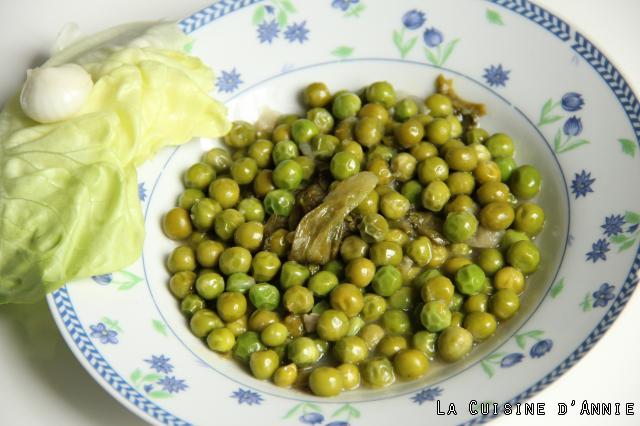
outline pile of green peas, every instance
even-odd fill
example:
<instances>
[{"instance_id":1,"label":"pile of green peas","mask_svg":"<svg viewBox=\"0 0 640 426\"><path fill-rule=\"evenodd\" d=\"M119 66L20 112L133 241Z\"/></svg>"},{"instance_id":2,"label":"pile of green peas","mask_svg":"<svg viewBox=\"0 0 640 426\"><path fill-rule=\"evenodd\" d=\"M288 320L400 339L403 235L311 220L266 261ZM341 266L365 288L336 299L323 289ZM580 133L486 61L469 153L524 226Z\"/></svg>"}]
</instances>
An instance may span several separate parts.
<instances>
[{"instance_id":1,"label":"pile of green peas","mask_svg":"<svg viewBox=\"0 0 640 426\"><path fill-rule=\"evenodd\" d=\"M412 380L425 375L432 361L456 362L466 356L475 344L491 337L499 323L512 318L519 309L526 277L537 270L541 256L532 239L542 230L545 220L543 208L531 201L540 191L541 177L535 166L515 164L513 139L502 133L491 134L474 124L468 124L450 97L435 92L421 103L410 97L399 100L392 85L381 80L356 93L343 90L332 95L324 83L313 83L304 89L303 98L307 109L304 115L281 115L269 129L236 120L224 141L229 149L213 148L184 174L185 189L174 208L164 216L162 226L167 236L182 243L168 256L169 289L177 299L194 335L205 340L210 350L235 357L259 380L272 380L276 386L308 388L318 396L334 396L362 385L385 387L398 380ZM272 215L287 219L298 205L300 192L319 179L330 180L329 187L365 170L376 174L379 185L349 214L352 225L341 242L337 256L325 265L304 265L288 259L296 224L275 220L279 228L266 230ZM402 225L409 216L431 214L439 220L441 238ZM487 249L476 240L482 231L502 238Z\"/></svg>"}]
</instances>

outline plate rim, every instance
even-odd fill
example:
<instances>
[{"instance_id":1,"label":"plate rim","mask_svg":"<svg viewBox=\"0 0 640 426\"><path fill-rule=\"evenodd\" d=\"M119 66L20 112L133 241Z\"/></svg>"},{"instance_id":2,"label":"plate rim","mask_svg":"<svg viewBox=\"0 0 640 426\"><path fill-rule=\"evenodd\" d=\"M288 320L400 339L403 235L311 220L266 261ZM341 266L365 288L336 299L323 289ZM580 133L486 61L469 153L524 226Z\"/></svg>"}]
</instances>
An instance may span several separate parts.
<instances>
[{"instance_id":1,"label":"plate rim","mask_svg":"<svg viewBox=\"0 0 640 426\"><path fill-rule=\"evenodd\" d=\"M70 349L79 362L106 391L133 413L146 420L158 424L191 425L186 421L181 419L143 395L129 384L108 362L89 337L78 318L66 285L47 295L48 305L57 326ZM588 63L609 88L624 111L633 130L636 141L640 146L640 102L623 74L598 46L593 43L580 31L553 13L529 0L484 0L520 15L545 29L563 42L572 42L571 49ZM604 335L619 316L634 292L640 279L636 274L640 268L640 245L633 258L633 262L617 296L601 319L587 336L570 354L548 373L505 403L514 404L530 398L547 387L565 373L589 352ZM264 1L260 0L219 0L179 21L180 28L188 34L210 23L234 12ZM476 416L460 424L469 425L486 423L499 415Z\"/></svg>"}]
</instances>

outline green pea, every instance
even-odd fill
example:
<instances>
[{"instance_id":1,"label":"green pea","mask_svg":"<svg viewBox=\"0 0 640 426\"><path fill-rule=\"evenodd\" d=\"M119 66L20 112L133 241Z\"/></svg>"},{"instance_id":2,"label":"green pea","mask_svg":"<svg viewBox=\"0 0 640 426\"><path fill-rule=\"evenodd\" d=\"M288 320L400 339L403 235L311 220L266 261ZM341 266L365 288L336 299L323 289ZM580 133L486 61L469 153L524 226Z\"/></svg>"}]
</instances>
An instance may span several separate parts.
<instances>
[{"instance_id":1,"label":"green pea","mask_svg":"<svg viewBox=\"0 0 640 426\"><path fill-rule=\"evenodd\" d=\"M204 308L205 304L204 300L199 296L195 294L188 294L182 300L180 305L180 309L183 314L188 317L192 316L194 313Z\"/></svg>"},{"instance_id":2,"label":"green pea","mask_svg":"<svg viewBox=\"0 0 640 426\"><path fill-rule=\"evenodd\" d=\"M395 380L395 374L391 363L386 357L376 357L365 362L363 367L362 374L363 377L367 383L374 387L385 387L391 385Z\"/></svg>"},{"instance_id":3,"label":"green pea","mask_svg":"<svg viewBox=\"0 0 640 426\"><path fill-rule=\"evenodd\" d=\"M292 286L286 290L283 296L283 304L288 311L295 314L302 314L310 312L314 305L314 299L312 291L302 286Z\"/></svg>"},{"instance_id":4,"label":"green pea","mask_svg":"<svg viewBox=\"0 0 640 426\"><path fill-rule=\"evenodd\" d=\"M303 174L302 167L295 160L284 160L277 165L273 172L272 179L277 188L292 190L298 188L303 178Z\"/></svg>"},{"instance_id":5,"label":"green pea","mask_svg":"<svg viewBox=\"0 0 640 426\"><path fill-rule=\"evenodd\" d=\"M342 374L338 369L330 367L316 367L311 373L309 377L309 386L314 395L325 397L330 397L339 395L343 388L343 378Z\"/></svg>"},{"instance_id":6,"label":"green pea","mask_svg":"<svg viewBox=\"0 0 640 426\"><path fill-rule=\"evenodd\" d=\"M450 98L444 95L436 93L436 94L431 95L425 99L425 105L429 110L431 116L436 117L446 117L452 114L453 110L452 103Z\"/></svg>"},{"instance_id":7,"label":"green pea","mask_svg":"<svg viewBox=\"0 0 640 426\"><path fill-rule=\"evenodd\" d=\"M337 286L339 282L337 276L331 272L325 271L319 271L309 279L308 288L313 291L315 295L320 296L324 296L328 294Z\"/></svg>"},{"instance_id":8,"label":"green pea","mask_svg":"<svg viewBox=\"0 0 640 426\"><path fill-rule=\"evenodd\" d=\"M447 303L439 300L436 300L426 303L423 307L420 313L420 319L423 326L430 332L438 332L448 327L451 322L451 312L448 307Z\"/></svg>"},{"instance_id":9,"label":"green pea","mask_svg":"<svg viewBox=\"0 0 640 426\"><path fill-rule=\"evenodd\" d=\"M237 272L247 273L250 269L252 260L251 253L245 248L235 246L237 247L232 247L225 250L220 257L219 264L219 268L222 273L226 275L230 275Z\"/></svg>"},{"instance_id":10,"label":"green pea","mask_svg":"<svg viewBox=\"0 0 640 426\"><path fill-rule=\"evenodd\" d=\"M374 264L377 266L391 265L396 266L400 264L402 260L402 247L396 243L388 241L381 241L373 244L370 249L370 257Z\"/></svg>"},{"instance_id":11,"label":"green pea","mask_svg":"<svg viewBox=\"0 0 640 426\"><path fill-rule=\"evenodd\" d=\"M442 145L450 139L451 135L451 126L448 120L441 118L436 118L428 124L425 129L425 134L428 141L438 146Z\"/></svg>"},{"instance_id":12,"label":"green pea","mask_svg":"<svg viewBox=\"0 0 640 426\"><path fill-rule=\"evenodd\" d=\"M421 184L416 180L411 180L404 183L401 188L401 194L407 199L408 199L411 204L420 204L421 196L423 188Z\"/></svg>"},{"instance_id":13,"label":"green pea","mask_svg":"<svg viewBox=\"0 0 640 426\"><path fill-rule=\"evenodd\" d=\"M375 274L372 282L372 286L375 293L381 296L388 297L390 296L402 286L402 276L399 270L395 267L390 265L379 267Z\"/></svg>"},{"instance_id":14,"label":"green pea","mask_svg":"<svg viewBox=\"0 0 640 426\"><path fill-rule=\"evenodd\" d=\"M363 217L359 226L360 233L362 238L365 242L371 243L383 241L389 229L387 221L382 215L375 213L371 213Z\"/></svg>"},{"instance_id":15,"label":"green pea","mask_svg":"<svg viewBox=\"0 0 640 426\"><path fill-rule=\"evenodd\" d=\"M303 92L303 97L304 103L308 106L312 108L319 107L323 107L327 105L331 100L331 96L330 92L325 83L319 82L315 82L308 85Z\"/></svg>"},{"instance_id":16,"label":"green pea","mask_svg":"<svg viewBox=\"0 0 640 426\"><path fill-rule=\"evenodd\" d=\"M508 229L504 233L500 243L500 247L504 250L508 250L512 245L519 241L529 241L529 237L525 233L513 230L514 229Z\"/></svg>"},{"instance_id":17,"label":"green pea","mask_svg":"<svg viewBox=\"0 0 640 426\"><path fill-rule=\"evenodd\" d=\"M276 347L285 344L289 334L287 327L283 324L279 322L275 322L268 325L263 329L260 335L262 342L266 345L272 347Z\"/></svg>"},{"instance_id":18,"label":"green pea","mask_svg":"<svg viewBox=\"0 0 640 426\"><path fill-rule=\"evenodd\" d=\"M540 190L541 182L541 177L539 171L531 165L523 165L514 170L509 179L509 187L514 195L521 199L530 199L536 196Z\"/></svg>"},{"instance_id":19,"label":"green pea","mask_svg":"<svg viewBox=\"0 0 640 426\"><path fill-rule=\"evenodd\" d=\"M314 364L320 357L320 352L314 340L308 337L297 337L290 342L287 346L287 355L289 359L298 366L302 367Z\"/></svg>"},{"instance_id":20,"label":"green pea","mask_svg":"<svg viewBox=\"0 0 640 426\"><path fill-rule=\"evenodd\" d=\"M477 264L469 264L461 267L456 273L455 278L457 291L465 295L472 295L480 293L483 288L485 280L485 273Z\"/></svg>"},{"instance_id":21,"label":"green pea","mask_svg":"<svg viewBox=\"0 0 640 426\"><path fill-rule=\"evenodd\" d=\"M517 167L515 160L511 157L502 157L494 159L494 161L498 166L500 171L501 181L504 182L509 182L512 173Z\"/></svg>"},{"instance_id":22,"label":"green pea","mask_svg":"<svg viewBox=\"0 0 640 426\"><path fill-rule=\"evenodd\" d=\"M233 148L244 148L250 146L256 139L256 131L253 125L245 121L234 121L224 140L226 145Z\"/></svg>"},{"instance_id":23,"label":"green pea","mask_svg":"<svg viewBox=\"0 0 640 426\"><path fill-rule=\"evenodd\" d=\"M359 316L356 316L349 318L349 327L347 332L347 336L356 336L365 325L366 324L364 320Z\"/></svg>"},{"instance_id":24,"label":"green pea","mask_svg":"<svg viewBox=\"0 0 640 426\"><path fill-rule=\"evenodd\" d=\"M468 130L465 134L465 141L467 145L479 144L483 143L487 138L488 140L489 135L487 131L481 128L473 128Z\"/></svg>"},{"instance_id":25,"label":"green pea","mask_svg":"<svg viewBox=\"0 0 640 426\"><path fill-rule=\"evenodd\" d=\"M198 162L190 167L184 175L184 183L186 188L193 188L203 190L207 188L216 175L212 166L206 163Z\"/></svg>"},{"instance_id":26,"label":"green pea","mask_svg":"<svg viewBox=\"0 0 640 426\"><path fill-rule=\"evenodd\" d=\"M393 309L399 309L405 311L409 311L414 307L415 301L415 295L414 288L407 286L403 286L395 292L389 297L389 306Z\"/></svg>"},{"instance_id":27,"label":"green pea","mask_svg":"<svg viewBox=\"0 0 640 426\"><path fill-rule=\"evenodd\" d=\"M393 360L394 364L394 369L400 378L409 380L413 380L418 378L425 374L429 366L429 361L426 355L421 351L413 349L405 349L400 351L395 355Z\"/></svg>"},{"instance_id":28,"label":"green pea","mask_svg":"<svg viewBox=\"0 0 640 426\"><path fill-rule=\"evenodd\" d=\"M382 325L386 332L393 334L406 334L411 332L411 322L409 317L407 313L400 309L390 309L385 311L382 317Z\"/></svg>"},{"instance_id":29,"label":"green pea","mask_svg":"<svg viewBox=\"0 0 640 426\"><path fill-rule=\"evenodd\" d=\"M303 180L308 180L314 175L316 166L315 162L312 158L302 155L304 156L298 156L293 160L301 167Z\"/></svg>"},{"instance_id":30,"label":"green pea","mask_svg":"<svg viewBox=\"0 0 640 426\"><path fill-rule=\"evenodd\" d=\"M504 266L504 258L502 254L498 249L492 248L488 248L480 251L479 255L477 259L477 264L482 268L486 275L492 276Z\"/></svg>"},{"instance_id":31,"label":"green pea","mask_svg":"<svg viewBox=\"0 0 640 426\"><path fill-rule=\"evenodd\" d=\"M446 362L454 362L460 360L471 351L473 344L473 335L467 330L458 326L451 326L442 331L438 339L437 346L439 357Z\"/></svg>"},{"instance_id":32,"label":"green pea","mask_svg":"<svg viewBox=\"0 0 640 426\"><path fill-rule=\"evenodd\" d=\"M271 378L271 377L279 366L280 359L276 352L272 350L262 350L251 352L249 366L254 377L260 380L265 380Z\"/></svg>"},{"instance_id":33,"label":"green pea","mask_svg":"<svg viewBox=\"0 0 640 426\"><path fill-rule=\"evenodd\" d=\"M249 197L243 199L238 205L237 209L243 216L246 221L250 221L263 222L265 217L264 209L261 202L257 198L253 197Z\"/></svg>"},{"instance_id":34,"label":"green pea","mask_svg":"<svg viewBox=\"0 0 640 426\"><path fill-rule=\"evenodd\" d=\"M274 278L278 274L281 265L281 261L275 253L268 251L260 251L252 258L252 273L257 282L267 282Z\"/></svg>"},{"instance_id":35,"label":"green pea","mask_svg":"<svg viewBox=\"0 0 640 426\"><path fill-rule=\"evenodd\" d=\"M238 210L232 209L227 209L215 215L214 224L214 231L221 240L226 241L230 240L234 235L237 228L245 222L244 216Z\"/></svg>"},{"instance_id":36,"label":"green pea","mask_svg":"<svg viewBox=\"0 0 640 426\"><path fill-rule=\"evenodd\" d=\"M344 277L344 272L345 266L343 262L338 259L332 259L321 269L324 271L330 272L340 279Z\"/></svg>"},{"instance_id":37,"label":"green pea","mask_svg":"<svg viewBox=\"0 0 640 426\"><path fill-rule=\"evenodd\" d=\"M208 309L200 309L191 316L190 323L190 328L193 334L198 337L205 337L214 329L224 327L224 324L218 315L214 312Z\"/></svg>"},{"instance_id":38,"label":"green pea","mask_svg":"<svg viewBox=\"0 0 640 426\"><path fill-rule=\"evenodd\" d=\"M444 182L438 181L433 181L428 184L421 194L421 202L423 207L428 210L435 212L439 212L443 208L450 198L451 194L449 188Z\"/></svg>"},{"instance_id":39,"label":"green pea","mask_svg":"<svg viewBox=\"0 0 640 426\"><path fill-rule=\"evenodd\" d=\"M335 95L332 104L332 112L335 118L339 120L343 120L347 118L356 116L362 105L360 98L356 94L349 92L342 92Z\"/></svg>"},{"instance_id":40,"label":"green pea","mask_svg":"<svg viewBox=\"0 0 640 426\"><path fill-rule=\"evenodd\" d=\"M436 350L436 343L438 334L426 331L422 330L424 331L419 331L413 335L412 340L413 347L425 353L429 358L433 358L435 354Z\"/></svg>"},{"instance_id":41,"label":"green pea","mask_svg":"<svg viewBox=\"0 0 640 426\"><path fill-rule=\"evenodd\" d=\"M281 269L280 278L280 282L281 286L285 289L295 286L301 286L305 284L310 275L309 269L305 266L298 263L294 261L288 261L283 264Z\"/></svg>"},{"instance_id":42,"label":"green pea","mask_svg":"<svg viewBox=\"0 0 640 426\"><path fill-rule=\"evenodd\" d=\"M514 228L519 231L523 232L530 236L535 236L540 232L544 224L545 218L544 211L539 205L532 203L524 203L515 208Z\"/></svg>"},{"instance_id":43,"label":"green pea","mask_svg":"<svg viewBox=\"0 0 640 426\"><path fill-rule=\"evenodd\" d=\"M280 300L280 294L277 288L270 284L258 284L250 287L249 290L249 297L253 305L258 309L274 310L278 307Z\"/></svg>"},{"instance_id":44,"label":"green pea","mask_svg":"<svg viewBox=\"0 0 640 426\"><path fill-rule=\"evenodd\" d=\"M236 292L224 292L216 299L216 309L220 317L227 322L232 322L240 318L245 315L247 307L247 302L245 297L243 294Z\"/></svg>"},{"instance_id":45,"label":"green pea","mask_svg":"<svg viewBox=\"0 0 640 426\"><path fill-rule=\"evenodd\" d=\"M297 145L292 141L288 140L284 140L276 143L272 152L273 161L276 165L283 161L288 160L295 159L299 154L299 150Z\"/></svg>"},{"instance_id":46,"label":"green pea","mask_svg":"<svg viewBox=\"0 0 640 426\"><path fill-rule=\"evenodd\" d=\"M356 156L348 152L343 151L335 154L332 158L330 164L330 170L333 177L338 180L344 180L356 174L360 171L360 163L356 157Z\"/></svg>"},{"instance_id":47,"label":"green pea","mask_svg":"<svg viewBox=\"0 0 640 426\"><path fill-rule=\"evenodd\" d=\"M385 81L379 81L373 83L367 87L365 94L367 101L374 103L379 103L388 108L392 107L396 101L396 94L394 89L392 85Z\"/></svg>"},{"instance_id":48,"label":"green pea","mask_svg":"<svg viewBox=\"0 0 640 426\"><path fill-rule=\"evenodd\" d=\"M443 232L446 238L453 242L463 242L468 240L475 235L478 225L478 221L474 215L468 212L465 211L461 212L456 212L448 214L443 227Z\"/></svg>"},{"instance_id":49,"label":"green pea","mask_svg":"<svg viewBox=\"0 0 640 426\"><path fill-rule=\"evenodd\" d=\"M291 134L295 142L299 144L303 143L307 143L315 136L319 135L319 130L315 123L308 119L298 119L291 124Z\"/></svg>"},{"instance_id":50,"label":"green pea","mask_svg":"<svg viewBox=\"0 0 640 426\"><path fill-rule=\"evenodd\" d=\"M257 162L253 158L247 157L243 157L233 162L231 166L231 175L234 181L241 185L248 184L252 182L256 175L258 170L258 166Z\"/></svg>"},{"instance_id":51,"label":"green pea","mask_svg":"<svg viewBox=\"0 0 640 426\"><path fill-rule=\"evenodd\" d=\"M205 194L202 190L195 188L188 188L178 197L178 206L184 209L189 210L191 209L193 205L201 199L205 198Z\"/></svg>"},{"instance_id":52,"label":"green pea","mask_svg":"<svg viewBox=\"0 0 640 426\"><path fill-rule=\"evenodd\" d=\"M400 121L404 121L412 117L418 113L418 107L415 101L411 98L405 98L395 104L395 118Z\"/></svg>"},{"instance_id":53,"label":"green pea","mask_svg":"<svg viewBox=\"0 0 640 426\"><path fill-rule=\"evenodd\" d=\"M249 363L251 355L255 352L265 350L266 348L262 343L259 338L258 332L250 331L246 331L238 336L236 340L236 344L233 353L235 357L245 363Z\"/></svg>"},{"instance_id":54,"label":"green pea","mask_svg":"<svg viewBox=\"0 0 640 426\"><path fill-rule=\"evenodd\" d=\"M319 315L316 331L320 337L325 340L334 342L339 340L347 334L349 326L349 321L347 315L341 311L333 309L328 309Z\"/></svg>"},{"instance_id":55,"label":"green pea","mask_svg":"<svg viewBox=\"0 0 640 426\"><path fill-rule=\"evenodd\" d=\"M490 311L498 320L507 320L517 313L520 307L520 300L517 294L513 290L507 289L500 289L490 298Z\"/></svg>"},{"instance_id":56,"label":"green pea","mask_svg":"<svg viewBox=\"0 0 640 426\"><path fill-rule=\"evenodd\" d=\"M228 352L232 350L236 342L235 336L232 331L225 327L212 330L207 336L207 344L210 349L217 352L224 353Z\"/></svg>"},{"instance_id":57,"label":"green pea","mask_svg":"<svg viewBox=\"0 0 640 426\"><path fill-rule=\"evenodd\" d=\"M334 154L340 142L335 136L327 134L322 134L313 138L310 142L310 147L312 152L315 157L319 159L324 160L331 158Z\"/></svg>"},{"instance_id":58,"label":"green pea","mask_svg":"<svg viewBox=\"0 0 640 426\"><path fill-rule=\"evenodd\" d=\"M536 271L540 262L540 253L537 247L530 241L523 240L516 242L509 247L506 258L508 263L512 266L520 270L525 275L530 274Z\"/></svg>"},{"instance_id":59,"label":"green pea","mask_svg":"<svg viewBox=\"0 0 640 426\"><path fill-rule=\"evenodd\" d=\"M214 272L210 272L200 275L196 280L196 289L198 293L203 299L208 300L213 300L217 298L225 289L225 285L224 278L220 275Z\"/></svg>"},{"instance_id":60,"label":"green pea","mask_svg":"<svg viewBox=\"0 0 640 426\"><path fill-rule=\"evenodd\" d=\"M330 112L324 108L318 107L311 109L307 111L307 117L317 128L320 134L324 134L329 132L333 129L334 123L334 119Z\"/></svg>"},{"instance_id":61,"label":"green pea","mask_svg":"<svg viewBox=\"0 0 640 426\"><path fill-rule=\"evenodd\" d=\"M278 189L269 192L265 197L263 203L266 212L270 215L276 214L285 217L289 216L295 204L295 197L290 191L283 189Z\"/></svg>"},{"instance_id":62,"label":"green pea","mask_svg":"<svg viewBox=\"0 0 640 426\"><path fill-rule=\"evenodd\" d=\"M392 335L386 334L380 341L376 347L376 351L382 355L388 358L393 358L394 355L400 351L407 348L408 344L406 338L400 335Z\"/></svg>"},{"instance_id":63,"label":"green pea","mask_svg":"<svg viewBox=\"0 0 640 426\"><path fill-rule=\"evenodd\" d=\"M493 135L484 142L490 153L493 158L508 157L512 157L514 153L514 145L512 139L507 135L503 133L498 133Z\"/></svg>"},{"instance_id":64,"label":"green pea","mask_svg":"<svg viewBox=\"0 0 640 426\"><path fill-rule=\"evenodd\" d=\"M202 161L212 166L214 170L218 173L223 173L229 170L231 165L232 161L230 154L226 149L222 148L214 148L206 152L203 156Z\"/></svg>"},{"instance_id":65,"label":"green pea","mask_svg":"<svg viewBox=\"0 0 640 426\"><path fill-rule=\"evenodd\" d=\"M491 336L495 332L497 325L496 318L492 315L485 312L473 312L465 317L464 326L472 335L475 341L481 341Z\"/></svg>"},{"instance_id":66,"label":"green pea","mask_svg":"<svg viewBox=\"0 0 640 426\"><path fill-rule=\"evenodd\" d=\"M362 317L365 322L373 322L377 320L382 317L387 308L387 302L383 297L376 294L368 293L364 297L363 302Z\"/></svg>"},{"instance_id":67,"label":"green pea","mask_svg":"<svg viewBox=\"0 0 640 426\"><path fill-rule=\"evenodd\" d=\"M258 167L262 169L268 167L271 163L271 157L274 146L274 144L272 141L265 139L257 139L249 148L247 152L248 156L253 159Z\"/></svg>"},{"instance_id":68,"label":"green pea","mask_svg":"<svg viewBox=\"0 0 640 426\"><path fill-rule=\"evenodd\" d=\"M172 294L178 299L182 299L193 292L193 288L196 278L196 274L191 271L181 271L172 275L172 276L169 282L169 287Z\"/></svg>"}]
</instances>

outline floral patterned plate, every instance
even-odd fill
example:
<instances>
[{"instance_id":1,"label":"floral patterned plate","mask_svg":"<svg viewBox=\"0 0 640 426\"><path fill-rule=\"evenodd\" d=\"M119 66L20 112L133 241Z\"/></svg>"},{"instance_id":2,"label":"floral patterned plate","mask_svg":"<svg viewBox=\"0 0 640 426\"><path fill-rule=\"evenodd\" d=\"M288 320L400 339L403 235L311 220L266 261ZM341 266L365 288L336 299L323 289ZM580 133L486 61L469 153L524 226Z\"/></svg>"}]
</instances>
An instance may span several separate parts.
<instances>
[{"instance_id":1,"label":"floral patterned plate","mask_svg":"<svg viewBox=\"0 0 640 426\"><path fill-rule=\"evenodd\" d=\"M174 245L163 236L159 226L161 214L172 206L180 190L180 174L218 141L197 140L177 149L167 149L140 169L139 196L144 206L147 236L142 259L125 270L69 284L49 296L50 307L65 338L83 365L113 396L143 418L155 424L285 425L419 425L436 419L441 423L482 423L492 416L471 416L468 401L510 403L522 402L549 384L583 356L612 324L637 284L640 199L629 196L628 188L640 188L637 145L640 134L640 105L621 74L595 46L569 24L526 0L472 1L468 0L387 2L368 0L223 0L181 21L182 28L196 39L192 50L218 71L214 95L226 101L232 118L255 120L266 106L279 111L296 111L296 93L308 82L323 80L333 89L357 89L374 80L388 80L405 93L428 94L438 73L453 78L459 91L467 98L484 102L490 111L482 126L511 134L516 140L518 162L538 165L544 178L541 200L549 221L539 239L544 266L530 279L520 314L505 324L493 339L477 347L463 363L434 367L423 380L395 385L389 389L356 391L328 400L258 381L237 366L215 355L190 333L166 285L168 278L162 262ZM444 409L455 402L458 415L436 417L436 400Z\"/></svg>"}]
</instances>

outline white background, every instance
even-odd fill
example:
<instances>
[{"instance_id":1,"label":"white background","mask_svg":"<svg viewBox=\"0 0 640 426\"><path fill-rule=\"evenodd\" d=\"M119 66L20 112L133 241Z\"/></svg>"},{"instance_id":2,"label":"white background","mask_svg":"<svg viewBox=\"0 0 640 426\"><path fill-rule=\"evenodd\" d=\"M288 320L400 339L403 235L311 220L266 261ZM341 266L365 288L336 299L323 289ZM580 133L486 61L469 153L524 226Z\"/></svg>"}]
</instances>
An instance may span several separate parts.
<instances>
[{"instance_id":1,"label":"white background","mask_svg":"<svg viewBox=\"0 0 640 426\"><path fill-rule=\"evenodd\" d=\"M0 306L0 425L139 425L144 423L111 398L83 369L66 346L54 325L45 302L30 306ZM640 424L640 347L638 327L640 323L640 294L635 294L619 318L594 349L573 368L531 401L547 403L546 417L503 417L492 423L498 426L517 424L533 425L558 423L600 425ZM25 68L36 66L46 57L59 29L67 22L77 22L86 34L127 21L164 19L178 19L209 4L207 0L92 0L0 0L0 105L15 91L23 81ZM537 3L563 18L590 38L618 67L638 94L640 94L640 57L638 46L640 39L640 0L538 0ZM557 402L569 402L573 399L615 402L634 402L636 415L632 417L588 418L570 414L564 417L555 416Z\"/></svg>"}]
</instances>

